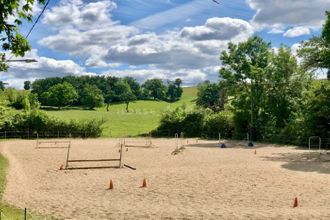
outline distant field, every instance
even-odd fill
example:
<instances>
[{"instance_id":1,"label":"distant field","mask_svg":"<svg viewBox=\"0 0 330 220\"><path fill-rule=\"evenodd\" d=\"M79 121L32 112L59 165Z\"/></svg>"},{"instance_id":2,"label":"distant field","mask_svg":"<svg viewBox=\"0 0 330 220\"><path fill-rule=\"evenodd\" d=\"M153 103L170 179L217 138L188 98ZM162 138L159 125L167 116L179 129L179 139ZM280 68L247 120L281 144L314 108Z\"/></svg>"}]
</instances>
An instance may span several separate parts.
<instances>
[{"instance_id":1,"label":"distant field","mask_svg":"<svg viewBox=\"0 0 330 220\"><path fill-rule=\"evenodd\" d=\"M162 101L138 101L130 103L129 108L130 112L126 114L125 108L125 104L112 104L108 113L105 107L99 108L93 111L89 110L76 110L46 111L49 115L66 120L75 119L79 120L92 119L105 119L108 121L104 124L103 137L112 137L135 136L147 133L157 127L160 118L161 112L169 108L175 108L182 105L186 105L187 108L191 108L195 105L194 100L196 99L197 89L196 87L187 87L183 89L183 93L182 98L178 101L173 103L169 103Z\"/></svg>"}]
</instances>

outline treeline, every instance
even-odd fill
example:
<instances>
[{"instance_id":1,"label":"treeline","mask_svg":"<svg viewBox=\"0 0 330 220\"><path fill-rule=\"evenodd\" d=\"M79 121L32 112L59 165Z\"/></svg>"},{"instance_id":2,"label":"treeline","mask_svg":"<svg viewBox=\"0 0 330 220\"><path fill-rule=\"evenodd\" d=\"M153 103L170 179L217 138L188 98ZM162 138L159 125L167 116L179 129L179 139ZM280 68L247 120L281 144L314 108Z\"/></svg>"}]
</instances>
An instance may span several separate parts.
<instances>
[{"instance_id":1,"label":"treeline","mask_svg":"<svg viewBox=\"0 0 330 220\"><path fill-rule=\"evenodd\" d=\"M126 103L126 109L128 112L128 105L131 101L138 100L146 100L148 99L172 102L179 100L182 94L181 82L182 82L179 78L174 81L169 81L165 84L161 79L150 79L146 81L141 85L132 77L118 78L119 77L91 76L67 76L62 78L58 77L41 79L34 81L32 84L26 80L24 87L26 90L31 89L32 93L37 95L39 103L43 106L55 106L59 108L69 105L74 106L84 106L93 109L106 103L108 111L108 108L111 103L120 102Z\"/></svg>"},{"instance_id":2,"label":"treeline","mask_svg":"<svg viewBox=\"0 0 330 220\"><path fill-rule=\"evenodd\" d=\"M297 57L293 54L290 48L283 46L275 50L270 43L257 36L251 37L247 41L236 44L229 42L227 50L222 52L220 56L222 67L219 72L219 83L203 82L198 87L198 95L196 103L199 108L188 112L181 108L172 111L168 111L163 114L160 126L152 133L162 136L172 135L178 132L185 132L186 136L200 136L216 138L219 132L225 138L245 139L248 133L250 139L254 140L301 145L307 145L309 136L320 136L323 140L323 147L330 143L330 82L329 77L330 67L329 63L330 57L330 13L327 13L327 21L321 36L313 38L303 43L297 54L302 58L301 62L297 62ZM328 69L328 79L322 80L317 79L315 71L322 68Z\"/></svg>"}]
</instances>

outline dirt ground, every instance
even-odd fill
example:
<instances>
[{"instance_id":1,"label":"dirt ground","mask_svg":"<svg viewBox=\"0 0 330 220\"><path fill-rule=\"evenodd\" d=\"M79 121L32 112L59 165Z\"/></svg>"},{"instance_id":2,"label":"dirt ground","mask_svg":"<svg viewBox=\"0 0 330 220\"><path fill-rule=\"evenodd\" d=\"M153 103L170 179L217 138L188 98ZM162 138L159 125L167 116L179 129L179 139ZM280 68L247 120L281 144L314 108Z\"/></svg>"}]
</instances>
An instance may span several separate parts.
<instances>
[{"instance_id":1,"label":"dirt ground","mask_svg":"<svg viewBox=\"0 0 330 220\"><path fill-rule=\"evenodd\" d=\"M224 149L218 147L216 141L198 141L194 139L184 140L187 145L183 151L176 155L172 155L176 141L172 139L152 139L153 147L131 147L123 149L123 162L137 169L135 170L127 168L60 170L61 165L65 165L67 149L65 143L49 144L44 143L37 149L35 141L13 141L0 143L0 151L8 158L10 163L4 200L19 207L26 207L31 210L51 215L60 219L228 219L330 219L330 162L325 162L324 158L319 159L316 153L309 157L306 150L288 147L260 144L253 148L245 147L243 142L226 142L228 147ZM70 159L98 159L119 157L118 139L74 139L71 143ZM70 167L118 165L118 162L103 162L101 163L85 163L69 164ZM128 145L145 145L144 139L125 139ZM298 198L299 206L293 209L294 197ZM115 189L107 190L111 178ZM145 177L147 182L147 188L140 188Z\"/></svg>"}]
</instances>

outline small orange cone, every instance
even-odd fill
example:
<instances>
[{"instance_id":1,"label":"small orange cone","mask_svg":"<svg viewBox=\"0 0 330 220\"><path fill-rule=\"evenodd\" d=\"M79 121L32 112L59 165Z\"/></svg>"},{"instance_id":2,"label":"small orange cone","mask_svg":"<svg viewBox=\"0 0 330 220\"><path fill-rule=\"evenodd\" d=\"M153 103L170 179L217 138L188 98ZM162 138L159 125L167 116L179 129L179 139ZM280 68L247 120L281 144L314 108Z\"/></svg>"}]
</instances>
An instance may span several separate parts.
<instances>
[{"instance_id":1,"label":"small orange cone","mask_svg":"<svg viewBox=\"0 0 330 220\"><path fill-rule=\"evenodd\" d=\"M141 188L143 188L147 187L146 178L144 178L143 181Z\"/></svg>"},{"instance_id":2,"label":"small orange cone","mask_svg":"<svg viewBox=\"0 0 330 220\"><path fill-rule=\"evenodd\" d=\"M112 190L113 188L113 183L111 179L110 178L109 188L107 189Z\"/></svg>"},{"instance_id":3,"label":"small orange cone","mask_svg":"<svg viewBox=\"0 0 330 220\"><path fill-rule=\"evenodd\" d=\"M295 196L293 208L298 207L298 198L296 197Z\"/></svg>"},{"instance_id":4,"label":"small orange cone","mask_svg":"<svg viewBox=\"0 0 330 220\"><path fill-rule=\"evenodd\" d=\"M59 169L59 170L63 170L64 168L63 164L62 164Z\"/></svg>"},{"instance_id":5,"label":"small orange cone","mask_svg":"<svg viewBox=\"0 0 330 220\"><path fill-rule=\"evenodd\" d=\"M257 152L256 149L255 149L254 153L256 156Z\"/></svg>"}]
</instances>

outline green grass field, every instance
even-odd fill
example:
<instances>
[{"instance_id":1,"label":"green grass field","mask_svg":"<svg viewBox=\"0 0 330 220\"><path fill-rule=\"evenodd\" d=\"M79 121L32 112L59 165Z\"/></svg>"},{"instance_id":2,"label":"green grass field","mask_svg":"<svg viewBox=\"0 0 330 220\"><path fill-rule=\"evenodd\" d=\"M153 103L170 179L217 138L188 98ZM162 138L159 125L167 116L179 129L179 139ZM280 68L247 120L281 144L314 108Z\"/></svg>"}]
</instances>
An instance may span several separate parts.
<instances>
[{"instance_id":1,"label":"green grass field","mask_svg":"<svg viewBox=\"0 0 330 220\"><path fill-rule=\"evenodd\" d=\"M89 110L62 110L58 111L56 110L46 111L49 115L54 116L60 119L69 120L74 119L78 120L95 119L106 119L103 129L102 137L117 137L138 136L149 132L158 126L160 118L162 112L168 108L173 109L184 104L189 109L195 106L194 100L196 99L197 89L196 87L187 87L183 89L183 93L182 98L178 101L173 103L169 103L162 101L154 101L150 100L146 101L138 101L130 103L129 108L129 114L125 110L125 104L117 104L111 105L109 112L107 112L105 107L99 108L93 111Z\"/></svg>"}]
</instances>

